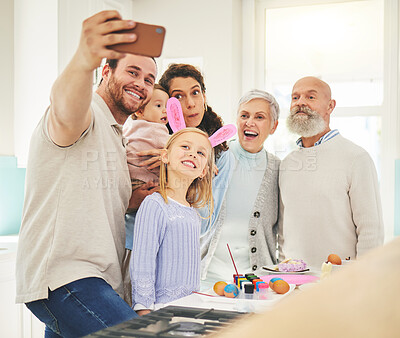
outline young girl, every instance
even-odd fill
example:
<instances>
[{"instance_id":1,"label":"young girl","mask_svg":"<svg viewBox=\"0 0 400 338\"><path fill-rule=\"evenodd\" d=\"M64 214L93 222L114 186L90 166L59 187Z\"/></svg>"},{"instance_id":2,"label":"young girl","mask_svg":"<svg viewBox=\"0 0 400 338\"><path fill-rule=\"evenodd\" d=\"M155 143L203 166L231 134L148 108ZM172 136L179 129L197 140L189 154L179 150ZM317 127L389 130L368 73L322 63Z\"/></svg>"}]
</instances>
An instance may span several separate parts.
<instances>
[{"instance_id":1,"label":"young girl","mask_svg":"<svg viewBox=\"0 0 400 338\"><path fill-rule=\"evenodd\" d=\"M142 203L138 211L135 224L133 249L130 265L130 272L132 284L132 302L134 310L140 315L147 314L150 310L162 307L163 304L185 296L198 289L200 285L200 232L201 222L200 217L195 209L208 205L211 214L213 209L212 190L212 169L214 162L214 154L212 147L219 145L236 133L236 128L232 125L228 125L221 128L210 137L198 128L186 127L180 103L176 98L170 98L167 104L168 119L171 127L174 132L161 153L160 184L160 192L147 196Z\"/></svg>"},{"instance_id":2,"label":"young girl","mask_svg":"<svg viewBox=\"0 0 400 338\"><path fill-rule=\"evenodd\" d=\"M154 193L145 198L138 211L135 224L133 249L130 266L130 272L132 284L132 303L134 309L140 316L162 306L163 304L188 295L192 292L199 289L200 279L200 254L199 245L201 221L200 217L194 208L201 207L208 203L212 203L212 190L211 186L212 176L213 152L207 134L196 128L185 128L172 135L161 155L160 182L160 193Z\"/></svg>"}]
</instances>

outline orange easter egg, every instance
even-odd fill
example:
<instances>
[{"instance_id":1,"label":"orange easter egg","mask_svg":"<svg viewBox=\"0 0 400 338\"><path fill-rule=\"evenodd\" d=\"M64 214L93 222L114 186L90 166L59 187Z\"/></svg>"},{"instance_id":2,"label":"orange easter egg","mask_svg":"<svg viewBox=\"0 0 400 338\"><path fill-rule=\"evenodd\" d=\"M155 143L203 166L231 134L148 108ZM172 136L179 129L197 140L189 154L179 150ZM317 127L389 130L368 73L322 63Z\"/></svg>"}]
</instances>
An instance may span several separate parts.
<instances>
[{"instance_id":1,"label":"orange easter egg","mask_svg":"<svg viewBox=\"0 0 400 338\"><path fill-rule=\"evenodd\" d=\"M284 294L289 291L290 287L288 283L286 281L282 280L278 280L273 283L273 289L276 293L280 294Z\"/></svg>"},{"instance_id":2,"label":"orange easter egg","mask_svg":"<svg viewBox=\"0 0 400 338\"><path fill-rule=\"evenodd\" d=\"M342 264L342 260L341 259L338 255L334 254L330 254L328 257L327 262L330 262L331 264L340 265Z\"/></svg>"},{"instance_id":3,"label":"orange easter egg","mask_svg":"<svg viewBox=\"0 0 400 338\"><path fill-rule=\"evenodd\" d=\"M273 283L274 285L275 281L280 280L282 280L282 278L276 277L277 278L272 278L269 282L269 286L272 290L273 288Z\"/></svg>"},{"instance_id":4,"label":"orange easter egg","mask_svg":"<svg viewBox=\"0 0 400 338\"><path fill-rule=\"evenodd\" d=\"M227 284L227 283L223 281L219 281L214 284L213 289L215 293L221 296L224 296L224 289Z\"/></svg>"}]
</instances>

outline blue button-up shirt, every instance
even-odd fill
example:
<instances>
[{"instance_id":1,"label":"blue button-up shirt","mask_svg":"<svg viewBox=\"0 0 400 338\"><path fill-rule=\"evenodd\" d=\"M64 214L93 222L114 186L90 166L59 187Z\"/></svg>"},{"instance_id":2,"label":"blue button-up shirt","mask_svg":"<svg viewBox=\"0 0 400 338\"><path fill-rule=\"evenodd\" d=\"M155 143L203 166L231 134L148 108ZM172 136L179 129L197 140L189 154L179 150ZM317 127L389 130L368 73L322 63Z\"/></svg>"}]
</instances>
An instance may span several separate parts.
<instances>
[{"instance_id":1,"label":"blue button-up shirt","mask_svg":"<svg viewBox=\"0 0 400 338\"><path fill-rule=\"evenodd\" d=\"M321 137L314 145L315 146L319 145L329 140L338 135L339 135L339 131L336 129L330 131ZM299 138L296 142L296 143L300 148L304 148L303 143L301 138Z\"/></svg>"}]
</instances>

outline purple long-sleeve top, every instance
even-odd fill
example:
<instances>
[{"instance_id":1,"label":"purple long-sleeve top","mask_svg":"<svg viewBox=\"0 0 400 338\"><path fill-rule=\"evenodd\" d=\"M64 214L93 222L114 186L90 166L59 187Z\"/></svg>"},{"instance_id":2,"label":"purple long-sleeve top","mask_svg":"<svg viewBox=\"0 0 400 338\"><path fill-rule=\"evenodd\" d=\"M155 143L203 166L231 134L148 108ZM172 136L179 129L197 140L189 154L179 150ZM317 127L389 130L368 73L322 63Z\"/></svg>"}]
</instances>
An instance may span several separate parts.
<instances>
[{"instance_id":1,"label":"purple long-sleeve top","mask_svg":"<svg viewBox=\"0 0 400 338\"><path fill-rule=\"evenodd\" d=\"M199 242L201 221L197 212L194 208L185 206L171 199L166 204L160 193L154 193L145 198L138 211L135 222L133 247L130 265L130 273L132 284L132 305L139 304L147 308L151 308L153 304L167 303L190 294L194 291L199 290L200 280L200 246Z\"/></svg>"}]
</instances>

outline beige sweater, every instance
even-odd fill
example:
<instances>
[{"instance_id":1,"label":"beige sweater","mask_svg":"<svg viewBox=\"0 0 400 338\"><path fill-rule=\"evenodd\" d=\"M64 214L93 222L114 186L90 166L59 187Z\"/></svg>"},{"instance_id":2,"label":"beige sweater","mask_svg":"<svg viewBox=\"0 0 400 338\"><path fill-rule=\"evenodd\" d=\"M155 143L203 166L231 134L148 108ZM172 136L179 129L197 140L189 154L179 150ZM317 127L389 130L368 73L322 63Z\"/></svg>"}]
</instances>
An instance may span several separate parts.
<instances>
[{"instance_id":1,"label":"beige sweater","mask_svg":"<svg viewBox=\"0 0 400 338\"><path fill-rule=\"evenodd\" d=\"M104 101L98 94L94 94L91 108L93 113L91 125L76 143L68 147L58 147L50 140L47 130L47 113L42 119L35 130L31 140L27 171L25 200L18 246L16 272L17 292L16 301L24 303L48 297L48 289L52 290L76 280L88 277L100 277L108 283L122 296L123 291L121 265L124 253L125 241L125 224L124 217L131 194L131 187L122 135L122 127L117 123Z\"/></svg>"},{"instance_id":2,"label":"beige sweater","mask_svg":"<svg viewBox=\"0 0 400 338\"><path fill-rule=\"evenodd\" d=\"M282 161L280 169L280 189L283 207L283 217L280 229L280 257L303 259L311 266L320 269L322 262L326 260L329 254L334 253L339 255L343 259L349 256L353 259L369 250L383 243L383 222L379 189L376 172L372 159L365 150L339 135L317 146L295 150Z\"/></svg>"}]
</instances>

